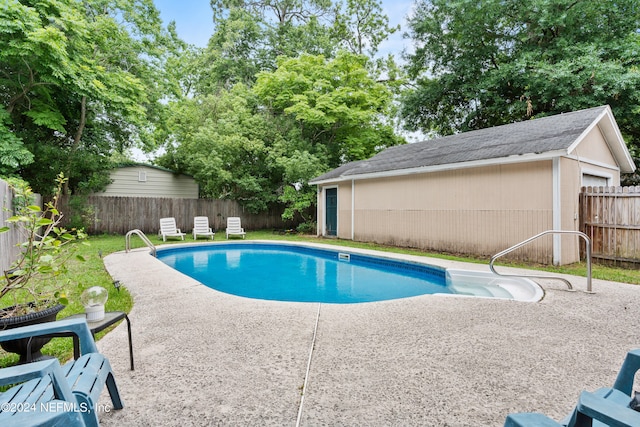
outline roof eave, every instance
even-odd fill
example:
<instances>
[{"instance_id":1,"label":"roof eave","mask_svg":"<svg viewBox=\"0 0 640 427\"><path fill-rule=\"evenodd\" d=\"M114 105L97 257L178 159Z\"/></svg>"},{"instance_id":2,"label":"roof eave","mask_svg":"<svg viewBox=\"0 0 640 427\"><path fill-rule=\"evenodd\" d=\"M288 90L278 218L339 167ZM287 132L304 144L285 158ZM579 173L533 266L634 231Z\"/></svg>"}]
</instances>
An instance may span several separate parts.
<instances>
[{"instance_id":1,"label":"roof eave","mask_svg":"<svg viewBox=\"0 0 640 427\"><path fill-rule=\"evenodd\" d=\"M626 173L633 173L636 169L635 163L631 155L621 134L620 130L609 106L605 109L606 120L600 120L598 124L606 139L615 157L619 164L621 172Z\"/></svg>"},{"instance_id":2,"label":"roof eave","mask_svg":"<svg viewBox=\"0 0 640 427\"><path fill-rule=\"evenodd\" d=\"M556 150L542 153L534 153L497 158L446 164L413 168L400 169L378 172L348 175L346 174L336 177L322 180L314 180L308 182L312 185L319 185L356 180L382 178L443 171L486 166L493 166L501 164L508 164L547 160L567 155L567 150Z\"/></svg>"},{"instance_id":3,"label":"roof eave","mask_svg":"<svg viewBox=\"0 0 640 427\"><path fill-rule=\"evenodd\" d=\"M170 173L174 175L181 175L193 178L193 176L189 174L184 173L175 171L167 168L155 165L144 163L134 162L129 163L123 163L117 164L113 170L117 169L128 168L145 167L161 171Z\"/></svg>"}]
</instances>

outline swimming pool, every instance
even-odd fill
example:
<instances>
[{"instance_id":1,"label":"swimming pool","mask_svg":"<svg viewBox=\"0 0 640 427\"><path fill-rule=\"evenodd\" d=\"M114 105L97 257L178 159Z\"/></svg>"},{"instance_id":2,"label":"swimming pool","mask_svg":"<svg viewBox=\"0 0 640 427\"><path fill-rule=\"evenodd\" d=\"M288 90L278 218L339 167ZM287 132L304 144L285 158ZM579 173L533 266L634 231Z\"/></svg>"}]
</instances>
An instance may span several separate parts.
<instances>
[{"instance_id":1,"label":"swimming pool","mask_svg":"<svg viewBox=\"0 0 640 427\"><path fill-rule=\"evenodd\" d=\"M164 263L213 289L227 293L250 298L284 301L338 303L353 303L389 300L428 294L442 294L475 296L524 300L539 300L542 296L540 288L528 279L506 278L480 272L476 275L462 270L451 270L422 263L403 261L392 257L364 254L350 248L338 250L300 244L261 242L230 242L193 245L180 245L158 250L157 257Z\"/></svg>"}]
</instances>

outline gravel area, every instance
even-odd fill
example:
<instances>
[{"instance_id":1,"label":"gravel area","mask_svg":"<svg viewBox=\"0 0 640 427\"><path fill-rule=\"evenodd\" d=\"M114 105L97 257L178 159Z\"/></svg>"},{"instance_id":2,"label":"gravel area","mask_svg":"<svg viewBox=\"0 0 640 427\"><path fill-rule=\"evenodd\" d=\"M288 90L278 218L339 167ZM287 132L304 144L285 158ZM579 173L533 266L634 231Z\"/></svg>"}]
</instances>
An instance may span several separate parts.
<instances>
[{"instance_id":1,"label":"gravel area","mask_svg":"<svg viewBox=\"0 0 640 427\"><path fill-rule=\"evenodd\" d=\"M112 412L106 390L102 397L101 426L375 426L502 426L507 413L537 411L559 420L570 412L581 391L612 385L627 350L640 347L637 322L640 311L640 286L593 280L594 295L585 293L586 278L566 276L578 290L569 293L561 282L542 280L545 297L536 303L491 299L429 295L391 301L350 305L278 302L248 299L217 292L176 271L149 255L147 249L111 254L104 259L107 270L131 291L135 302L131 318L136 369L130 371L125 323L120 325L97 343L99 348L110 360L126 408ZM446 267L488 271L488 266L430 259L431 264ZM522 270L502 269L522 274L531 273Z\"/></svg>"}]
</instances>

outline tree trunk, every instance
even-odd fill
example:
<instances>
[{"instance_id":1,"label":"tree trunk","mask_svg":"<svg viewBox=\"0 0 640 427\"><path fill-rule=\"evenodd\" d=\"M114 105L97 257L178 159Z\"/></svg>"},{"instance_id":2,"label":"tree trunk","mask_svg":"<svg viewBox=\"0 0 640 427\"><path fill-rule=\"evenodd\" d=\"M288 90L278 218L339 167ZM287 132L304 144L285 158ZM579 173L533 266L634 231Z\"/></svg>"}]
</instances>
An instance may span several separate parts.
<instances>
[{"instance_id":1,"label":"tree trunk","mask_svg":"<svg viewBox=\"0 0 640 427\"><path fill-rule=\"evenodd\" d=\"M86 107L87 97L83 96L81 100L81 106L80 117L78 127L74 136L73 143L70 151L67 166L67 170L65 171L65 175L68 179L71 175L71 161L74 152L78 150L83 133L84 128L86 124ZM64 189L63 194L69 194L69 180L67 179L64 184Z\"/></svg>"}]
</instances>

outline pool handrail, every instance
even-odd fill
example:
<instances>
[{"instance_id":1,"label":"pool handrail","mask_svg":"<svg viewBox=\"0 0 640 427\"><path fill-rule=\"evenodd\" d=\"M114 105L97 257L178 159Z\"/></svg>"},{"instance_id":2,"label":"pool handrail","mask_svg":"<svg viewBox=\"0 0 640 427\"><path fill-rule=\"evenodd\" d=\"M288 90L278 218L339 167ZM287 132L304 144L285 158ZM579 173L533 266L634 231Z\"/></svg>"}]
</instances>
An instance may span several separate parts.
<instances>
[{"instance_id":1,"label":"pool handrail","mask_svg":"<svg viewBox=\"0 0 640 427\"><path fill-rule=\"evenodd\" d=\"M151 250L152 255L156 258L156 248L153 244L141 230L137 229L133 229L128 232L125 237L125 252L129 252L131 250L130 243L130 238L132 234L138 235L143 241Z\"/></svg>"},{"instance_id":2,"label":"pool handrail","mask_svg":"<svg viewBox=\"0 0 640 427\"><path fill-rule=\"evenodd\" d=\"M587 285L587 293L594 293L592 290L592 279L591 256L591 241L588 235L580 231L568 230L547 230L506 249L492 256L489 265L490 270L497 275L507 277L512 276L545 279L551 279L563 281L567 285L569 290L573 290L573 287L568 280L560 277L548 276L537 276L529 275L529 276L510 274L501 274L496 271L494 265L495 260L539 238L545 235L552 234L572 234L577 235L585 240L586 246Z\"/></svg>"}]
</instances>

